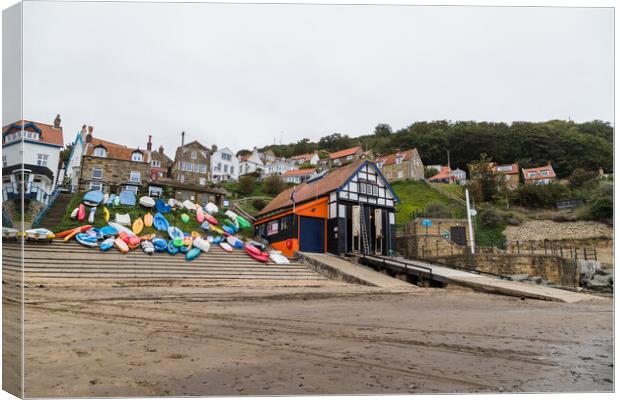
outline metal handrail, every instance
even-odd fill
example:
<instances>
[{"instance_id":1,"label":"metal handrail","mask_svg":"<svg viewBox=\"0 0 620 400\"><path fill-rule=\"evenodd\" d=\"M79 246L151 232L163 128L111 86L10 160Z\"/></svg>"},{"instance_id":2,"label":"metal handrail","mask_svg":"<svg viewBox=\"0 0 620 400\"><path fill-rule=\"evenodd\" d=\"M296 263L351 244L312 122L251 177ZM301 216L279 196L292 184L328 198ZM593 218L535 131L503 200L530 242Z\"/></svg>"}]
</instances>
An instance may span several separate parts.
<instances>
[{"instance_id":1,"label":"metal handrail","mask_svg":"<svg viewBox=\"0 0 620 400\"><path fill-rule=\"evenodd\" d=\"M428 275L428 280L431 281L433 280L432 268L423 266L419 266L392 258L388 257L372 255L362 254L361 256L363 261L367 261L371 257L381 260L383 267L387 269L386 260L394 264L398 264L406 270L413 269L413 268L418 269L424 270Z\"/></svg>"},{"instance_id":2,"label":"metal handrail","mask_svg":"<svg viewBox=\"0 0 620 400\"><path fill-rule=\"evenodd\" d=\"M501 279L508 280L512 280L510 277L503 275L490 272L477 270L450 264L445 263L434 260L428 260L428 262L431 262L447 268L455 269L473 273L480 275L488 275L496 277Z\"/></svg>"},{"instance_id":3,"label":"metal handrail","mask_svg":"<svg viewBox=\"0 0 620 400\"><path fill-rule=\"evenodd\" d=\"M37 215L33 220L32 226L36 228L39 224L49 209L53 206L59 195L61 191L61 187L57 187L51 194L45 207L42 208Z\"/></svg>"}]
</instances>

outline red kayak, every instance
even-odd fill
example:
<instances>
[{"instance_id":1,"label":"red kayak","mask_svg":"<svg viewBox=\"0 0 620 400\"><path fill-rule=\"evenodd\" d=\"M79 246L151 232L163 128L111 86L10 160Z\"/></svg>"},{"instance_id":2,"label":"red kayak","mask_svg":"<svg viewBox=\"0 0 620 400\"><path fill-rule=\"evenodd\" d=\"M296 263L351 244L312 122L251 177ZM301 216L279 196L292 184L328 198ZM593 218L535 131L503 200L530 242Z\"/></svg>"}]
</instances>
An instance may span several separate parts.
<instances>
[{"instance_id":1,"label":"red kayak","mask_svg":"<svg viewBox=\"0 0 620 400\"><path fill-rule=\"evenodd\" d=\"M207 213L204 214L204 218L208 223L214 225L218 225L218 221L211 215Z\"/></svg>"},{"instance_id":2,"label":"red kayak","mask_svg":"<svg viewBox=\"0 0 620 400\"><path fill-rule=\"evenodd\" d=\"M78 209L77 219L80 221L84 220L84 219L86 215L86 210L84 204L80 204L79 208Z\"/></svg>"},{"instance_id":3,"label":"red kayak","mask_svg":"<svg viewBox=\"0 0 620 400\"><path fill-rule=\"evenodd\" d=\"M267 263L269 259L269 254L267 253L262 252L254 246L250 244L246 244L248 245L245 245L245 249L249 256L260 262Z\"/></svg>"},{"instance_id":4,"label":"red kayak","mask_svg":"<svg viewBox=\"0 0 620 400\"><path fill-rule=\"evenodd\" d=\"M58 233L54 234L56 238L63 238L75 231L76 231L77 229L78 233L82 233L92 228L92 225L86 225L78 227Z\"/></svg>"}]
</instances>

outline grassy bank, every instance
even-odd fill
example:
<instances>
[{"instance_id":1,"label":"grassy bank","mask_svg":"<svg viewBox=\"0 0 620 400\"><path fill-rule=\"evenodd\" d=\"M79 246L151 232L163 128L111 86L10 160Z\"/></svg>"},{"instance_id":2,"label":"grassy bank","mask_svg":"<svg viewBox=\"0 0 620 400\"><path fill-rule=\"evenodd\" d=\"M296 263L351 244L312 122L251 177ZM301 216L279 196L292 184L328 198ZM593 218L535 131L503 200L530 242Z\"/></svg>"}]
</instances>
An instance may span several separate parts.
<instances>
[{"instance_id":1,"label":"grassy bank","mask_svg":"<svg viewBox=\"0 0 620 400\"><path fill-rule=\"evenodd\" d=\"M456 211L456 208L453 207L454 201L423 182L413 181L401 181L392 183L392 187L401 201L397 206L396 220L397 224L404 224L408 222L415 211L421 212L430 204L441 204ZM461 197L462 195L462 187L458 185L450 185L446 184L441 187L455 195Z\"/></svg>"}]
</instances>

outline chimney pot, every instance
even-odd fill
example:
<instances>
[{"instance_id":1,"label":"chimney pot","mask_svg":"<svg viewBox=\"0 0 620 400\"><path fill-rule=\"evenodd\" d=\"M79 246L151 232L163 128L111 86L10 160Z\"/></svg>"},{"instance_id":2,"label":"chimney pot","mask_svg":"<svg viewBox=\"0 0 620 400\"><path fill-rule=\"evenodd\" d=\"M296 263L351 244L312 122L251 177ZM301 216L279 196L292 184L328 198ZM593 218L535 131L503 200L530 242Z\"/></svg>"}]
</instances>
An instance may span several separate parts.
<instances>
[{"instance_id":1,"label":"chimney pot","mask_svg":"<svg viewBox=\"0 0 620 400\"><path fill-rule=\"evenodd\" d=\"M152 140L152 135L149 135L148 138L147 146L147 150L150 151L152 150L152 143L151 138Z\"/></svg>"},{"instance_id":2,"label":"chimney pot","mask_svg":"<svg viewBox=\"0 0 620 400\"><path fill-rule=\"evenodd\" d=\"M164 153L164 149L162 145L160 145L159 149L159 153L162 154Z\"/></svg>"},{"instance_id":3,"label":"chimney pot","mask_svg":"<svg viewBox=\"0 0 620 400\"><path fill-rule=\"evenodd\" d=\"M61 125L61 121L60 114L57 114L56 118L54 120L54 128L59 129L60 129Z\"/></svg>"}]
</instances>

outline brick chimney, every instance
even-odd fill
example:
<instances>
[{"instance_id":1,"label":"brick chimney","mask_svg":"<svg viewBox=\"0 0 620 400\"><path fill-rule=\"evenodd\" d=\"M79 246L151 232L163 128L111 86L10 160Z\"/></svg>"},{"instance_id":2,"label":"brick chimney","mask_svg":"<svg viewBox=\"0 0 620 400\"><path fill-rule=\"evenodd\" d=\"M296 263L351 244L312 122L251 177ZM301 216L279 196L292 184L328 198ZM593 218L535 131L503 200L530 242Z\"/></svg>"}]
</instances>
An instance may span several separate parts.
<instances>
[{"instance_id":1,"label":"brick chimney","mask_svg":"<svg viewBox=\"0 0 620 400\"><path fill-rule=\"evenodd\" d=\"M152 143L151 138L152 140L152 135L149 135L148 138L147 147L146 147L149 152L152 150Z\"/></svg>"},{"instance_id":2,"label":"brick chimney","mask_svg":"<svg viewBox=\"0 0 620 400\"><path fill-rule=\"evenodd\" d=\"M164 154L164 149L162 145L161 144L158 150L160 154Z\"/></svg>"},{"instance_id":3,"label":"brick chimney","mask_svg":"<svg viewBox=\"0 0 620 400\"><path fill-rule=\"evenodd\" d=\"M88 143L92 143L92 139L93 137L92 133L94 128L92 126L88 126L88 132L85 138L85 142Z\"/></svg>"},{"instance_id":4,"label":"brick chimney","mask_svg":"<svg viewBox=\"0 0 620 400\"><path fill-rule=\"evenodd\" d=\"M56 118L54 120L53 127L56 129L60 129L61 127L61 121L60 114L57 114Z\"/></svg>"}]
</instances>

